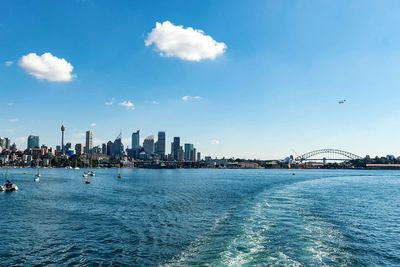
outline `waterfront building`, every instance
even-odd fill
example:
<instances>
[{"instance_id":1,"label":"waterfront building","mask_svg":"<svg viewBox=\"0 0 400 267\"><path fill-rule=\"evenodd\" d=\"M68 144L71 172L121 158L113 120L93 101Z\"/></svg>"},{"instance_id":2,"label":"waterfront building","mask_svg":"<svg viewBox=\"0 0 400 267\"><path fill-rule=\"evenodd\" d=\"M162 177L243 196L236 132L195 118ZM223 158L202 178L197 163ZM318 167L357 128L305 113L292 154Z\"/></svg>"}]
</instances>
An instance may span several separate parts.
<instances>
[{"instance_id":1,"label":"waterfront building","mask_svg":"<svg viewBox=\"0 0 400 267\"><path fill-rule=\"evenodd\" d=\"M158 134L158 139L156 143L156 154L162 156L166 155L165 154L166 139L166 135L164 131L159 131Z\"/></svg>"},{"instance_id":2,"label":"waterfront building","mask_svg":"<svg viewBox=\"0 0 400 267\"><path fill-rule=\"evenodd\" d=\"M131 156L136 159L139 157L140 147L140 130L135 131L137 132L132 133L132 145L131 150L132 155Z\"/></svg>"},{"instance_id":3,"label":"waterfront building","mask_svg":"<svg viewBox=\"0 0 400 267\"><path fill-rule=\"evenodd\" d=\"M201 153L199 152L197 152L197 156L196 161L201 161Z\"/></svg>"},{"instance_id":4,"label":"waterfront building","mask_svg":"<svg viewBox=\"0 0 400 267\"><path fill-rule=\"evenodd\" d=\"M86 132L85 153L90 153L93 147L93 132L89 130L87 131Z\"/></svg>"},{"instance_id":5,"label":"waterfront building","mask_svg":"<svg viewBox=\"0 0 400 267\"><path fill-rule=\"evenodd\" d=\"M83 150L83 144L79 143L75 145L75 151L76 155L80 156L81 154L82 156Z\"/></svg>"},{"instance_id":6,"label":"waterfront building","mask_svg":"<svg viewBox=\"0 0 400 267\"><path fill-rule=\"evenodd\" d=\"M41 155L44 156L48 154L48 150L49 151L47 146L43 145L40 147L41 151Z\"/></svg>"},{"instance_id":7,"label":"waterfront building","mask_svg":"<svg viewBox=\"0 0 400 267\"><path fill-rule=\"evenodd\" d=\"M192 152L194 148L194 145L192 144L186 143L184 146L184 159L185 161L189 161L191 160Z\"/></svg>"},{"instance_id":8,"label":"waterfront building","mask_svg":"<svg viewBox=\"0 0 400 267\"><path fill-rule=\"evenodd\" d=\"M33 160L37 160L42 156L41 153L41 149L39 148L32 148L31 151L31 153Z\"/></svg>"},{"instance_id":9,"label":"waterfront building","mask_svg":"<svg viewBox=\"0 0 400 267\"><path fill-rule=\"evenodd\" d=\"M147 155L153 155L154 153L154 136L150 136L146 137L146 138L143 143L143 147L144 151Z\"/></svg>"},{"instance_id":10,"label":"waterfront building","mask_svg":"<svg viewBox=\"0 0 400 267\"><path fill-rule=\"evenodd\" d=\"M27 141L27 149L30 150L34 148L39 148L40 144L39 146L39 136L37 136L29 135Z\"/></svg>"}]
</instances>

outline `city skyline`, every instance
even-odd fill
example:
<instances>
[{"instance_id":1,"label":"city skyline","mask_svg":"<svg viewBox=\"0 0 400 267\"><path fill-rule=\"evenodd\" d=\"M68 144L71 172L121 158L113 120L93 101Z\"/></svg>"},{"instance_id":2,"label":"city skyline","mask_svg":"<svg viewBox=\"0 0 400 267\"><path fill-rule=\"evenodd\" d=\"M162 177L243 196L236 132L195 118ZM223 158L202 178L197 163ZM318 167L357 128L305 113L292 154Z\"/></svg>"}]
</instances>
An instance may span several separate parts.
<instances>
[{"instance_id":1,"label":"city skyline","mask_svg":"<svg viewBox=\"0 0 400 267\"><path fill-rule=\"evenodd\" d=\"M387 138L388 134L400 132L398 100L400 96L398 70L400 66L397 29L400 25L398 14L400 3L393 0L382 6L379 2L341 1L322 4L318 2L301 2L279 3L267 1L254 1L250 6L246 2L214 1L202 1L158 3L149 1L133 3L126 1L111 3L95 1L42 2L20 5L14 1L3 1L0 5L0 84L2 95L0 102L0 136L9 137L20 147L25 147L28 135L39 136L42 143L54 147L59 144L58 130L61 123L67 126L66 137L67 142L85 144L85 131L93 131L93 146L106 143L122 131L124 147L131 146L131 134L140 128L142 138L156 134L160 129L167 133L166 149L170 148L169 141L175 136L187 137L203 154L221 157L256 158L264 159L283 158L295 150L300 154L317 149L330 147L350 151L362 156L395 154L400 146L400 140ZM167 46L162 40L179 40L180 46ZM187 43L181 41L182 36L195 41ZM344 99L348 100L342 104L337 103Z\"/></svg>"}]
</instances>

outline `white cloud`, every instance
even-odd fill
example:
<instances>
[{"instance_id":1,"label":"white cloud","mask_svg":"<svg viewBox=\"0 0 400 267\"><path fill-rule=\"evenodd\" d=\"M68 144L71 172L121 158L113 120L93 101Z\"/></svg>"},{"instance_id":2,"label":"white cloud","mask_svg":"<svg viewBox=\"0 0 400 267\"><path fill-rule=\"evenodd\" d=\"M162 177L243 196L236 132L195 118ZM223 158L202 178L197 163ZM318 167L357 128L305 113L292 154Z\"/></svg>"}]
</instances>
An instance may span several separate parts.
<instances>
[{"instance_id":1,"label":"white cloud","mask_svg":"<svg viewBox=\"0 0 400 267\"><path fill-rule=\"evenodd\" d=\"M105 105L113 105L115 101L115 98L113 98L109 101L107 101L106 100Z\"/></svg>"},{"instance_id":2,"label":"white cloud","mask_svg":"<svg viewBox=\"0 0 400 267\"><path fill-rule=\"evenodd\" d=\"M187 101L198 100L203 99L199 96L183 96L182 99L183 101Z\"/></svg>"},{"instance_id":3,"label":"white cloud","mask_svg":"<svg viewBox=\"0 0 400 267\"><path fill-rule=\"evenodd\" d=\"M220 143L220 141L216 139L212 139L214 140L211 140L211 144L214 145L219 145Z\"/></svg>"},{"instance_id":4,"label":"white cloud","mask_svg":"<svg viewBox=\"0 0 400 267\"><path fill-rule=\"evenodd\" d=\"M13 102L10 102L6 104L11 107L12 106L14 106L14 103Z\"/></svg>"},{"instance_id":5,"label":"white cloud","mask_svg":"<svg viewBox=\"0 0 400 267\"><path fill-rule=\"evenodd\" d=\"M201 30L194 29L190 27L185 28L181 25L174 25L169 20L161 23L157 22L156 25L148 35L145 41L145 46L150 46L154 44L156 48L160 53L160 55L168 57L176 57L183 60L194 61L200 61L206 59L214 60L218 56L224 53L227 47L225 43L215 41L211 36L207 35Z\"/></svg>"},{"instance_id":6,"label":"white cloud","mask_svg":"<svg viewBox=\"0 0 400 267\"><path fill-rule=\"evenodd\" d=\"M46 80L52 82L67 82L72 81L75 75L72 72L74 67L67 61L65 59L54 56L48 52L40 56L35 53L30 53L22 57L19 62L19 65L24 69L31 75L40 80Z\"/></svg>"},{"instance_id":7,"label":"white cloud","mask_svg":"<svg viewBox=\"0 0 400 267\"><path fill-rule=\"evenodd\" d=\"M12 61L5 61L5 63L4 63L6 67L9 67L13 65L15 63Z\"/></svg>"},{"instance_id":8,"label":"white cloud","mask_svg":"<svg viewBox=\"0 0 400 267\"><path fill-rule=\"evenodd\" d=\"M8 121L12 123L17 122L20 120L17 118L12 118L8 120Z\"/></svg>"},{"instance_id":9,"label":"white cloud","mask_svg":"<svg viewBox=\"0 0 400 267\"><path fill-rule=\"evenodd\" d=\"M95 123L91 123L90 126L92 127L96 127L98 125Z\"/></svg>"},{"instance_id":10,"label":"white cloud","mask_svg":"<svg viewBox=\"0 0 400 267\"><path fill-rule=\"evenodd\" d=\"M127 109L128 110L134 110L135 108L134 104L130 100L126 100L118 104L120 105Z\"/></svg>"},{"instance_id":11,"label":"white cloud","mask_svg":"<svg viewBox=\"0 0 400 267\"><path fill-rule=\"evenodd\" d=\"M157 105L159 104L159 102L154 100L153 99L152 104Z\"/></svg>"}]
</instances>

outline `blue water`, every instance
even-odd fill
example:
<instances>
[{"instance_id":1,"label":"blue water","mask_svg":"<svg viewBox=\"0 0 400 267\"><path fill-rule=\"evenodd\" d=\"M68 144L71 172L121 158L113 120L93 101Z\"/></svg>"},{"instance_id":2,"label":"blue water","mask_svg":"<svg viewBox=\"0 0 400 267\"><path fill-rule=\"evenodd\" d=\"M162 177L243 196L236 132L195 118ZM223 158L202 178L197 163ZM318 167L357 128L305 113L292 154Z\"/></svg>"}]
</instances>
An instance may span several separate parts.
<instances>
[{"instance_id":1,"label":"blue water","mask_svg":"<svg viewBox=\"0 0 400 267\"><path fill-rule=\"evenodd\" d=\"M123 180L116 179L117 169L96 169L97 175L89 185L83 183L81 175L84 170L45 169L39 183L33 183L34 170L10 170L12 180L18 184L20 191L15 193L0 193L0 266L21 265L25 266L40 265L64 266L69 265L91 266L95 265L110 266L130 265L149 266L362 266L400 266L400 172L392 171L250 170L162 170L122 169Z\"/></svg>"}]
</instances>

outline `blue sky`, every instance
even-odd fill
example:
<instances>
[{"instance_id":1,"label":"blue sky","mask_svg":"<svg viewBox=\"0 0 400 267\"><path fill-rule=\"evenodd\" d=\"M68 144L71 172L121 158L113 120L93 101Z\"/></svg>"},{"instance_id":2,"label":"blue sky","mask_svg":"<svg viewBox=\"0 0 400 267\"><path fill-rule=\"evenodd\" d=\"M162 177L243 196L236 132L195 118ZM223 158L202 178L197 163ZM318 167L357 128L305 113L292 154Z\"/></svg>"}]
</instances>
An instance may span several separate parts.
<instances>
[{"instance_id":1,"label":"blue sky","mask_svg":"<svg viewBox=\"0 0 400 267\"><path fill-rule=\"evenodd\" d=\"M400 130L400 33L400 1L394 1L124 1L0 1L0 136L8 136L24 149L28 134L40 135L41 142L54 147L59 141L59 130L61 123L65 123L67 140L82 143L84 130L92 129L94 133L95 144L114 139L122 131L126 146L130 144L130 134L140 128L143 137L156 134L158 130L166 130L168 142L175 136L180 136L183 142L192 142L203 155L273 159L288 156L294 148L299 154L321 148L339 148L361 155L399 155L400 141L397 137ZM50 53L62 67L49 70L45 79L31 73L44 53ZM157 22L166 27L168 20L177 33L182 32L190 37L191 46L179 46L182 36L161 28L160 32L155 31ZM146 46L145 42L152 32L156 41ZM163 48L165 37L176 41ZM344 105L337 104L340 99L348 99ZM120 103L133 103L130 109ZM187 58L192 55L199 56L197 60ZM204 32L190 31L190 27ZM69 63L74 71L68 71ZM25 58L32 52L34 56Z\"/></svg>"}]
</instances>

